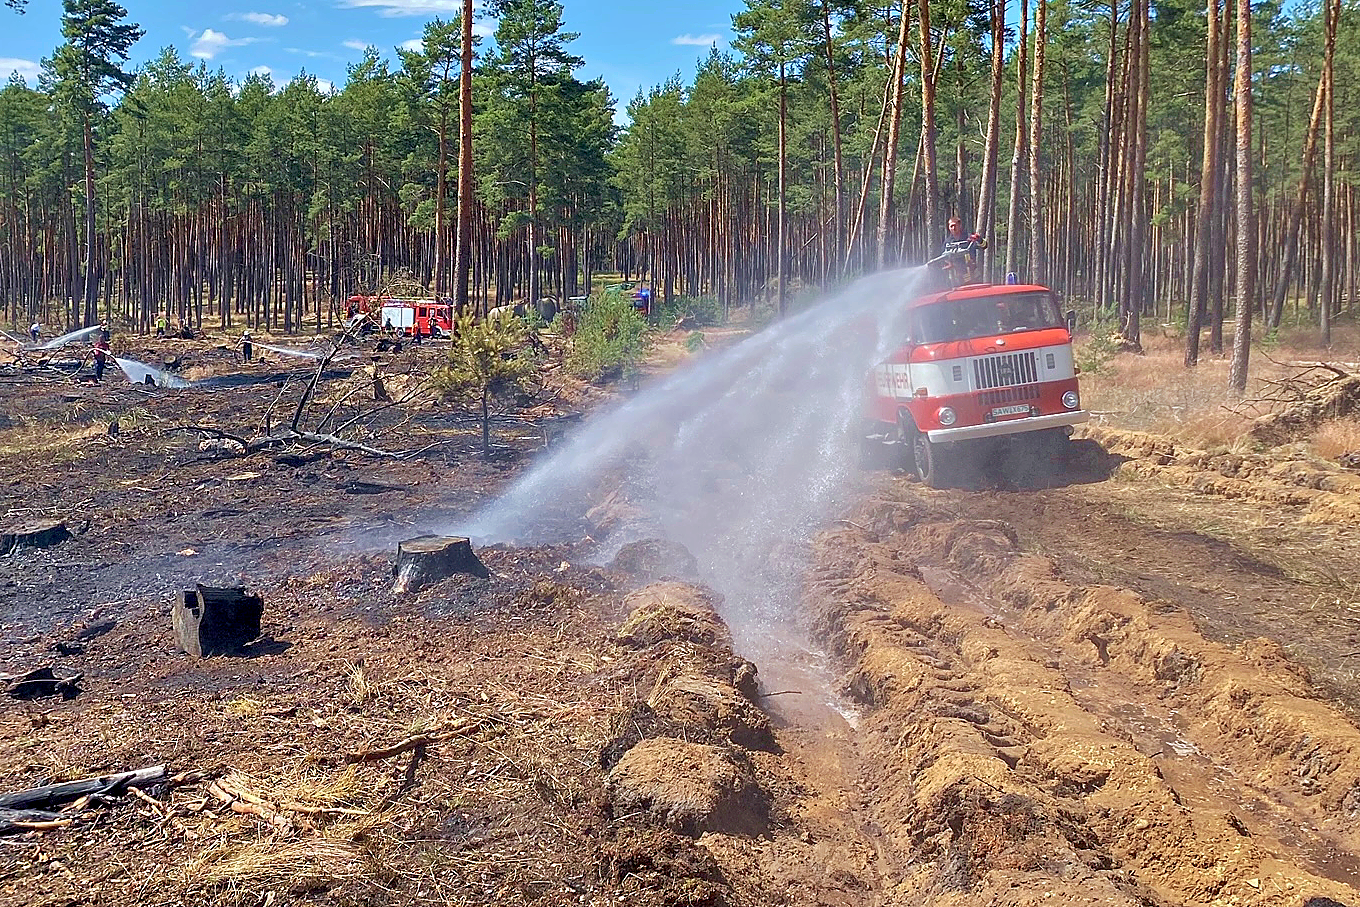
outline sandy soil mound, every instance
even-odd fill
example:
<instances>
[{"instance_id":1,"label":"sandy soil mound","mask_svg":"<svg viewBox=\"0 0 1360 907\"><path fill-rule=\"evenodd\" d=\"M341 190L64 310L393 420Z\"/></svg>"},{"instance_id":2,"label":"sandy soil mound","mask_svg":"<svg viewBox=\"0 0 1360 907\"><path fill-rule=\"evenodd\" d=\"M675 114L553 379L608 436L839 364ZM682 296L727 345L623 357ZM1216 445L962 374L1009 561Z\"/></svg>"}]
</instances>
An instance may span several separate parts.
<instances>
[{"instance_id":1,"label":"sandy soil mound","mask_svg":"<svg viewBox=\"0 0 1360 907\"><path fill-rule=\"evenodd\" d=\"M932 903L1037 903L1053 895L1065 903L1301 904L1314 897L1357 903L1357 889L1347 881L1359 843L1354 828L1360 797L1360 733L1336 710L1311 698L1297 673L1264 641L1236 650L1205 640L1183 611L1115 588L1071 586L1044 557L1019 552L1014 530L1002 522L958 520L919 501L887 499L868 504L850 527L822 538L811 589L822 634L847 662L846 687L873 708L862 729L882 758L873 771L882 799L874 813L885 834L915 867L897 889L948 891Z\"/></svg>"},{"instance_id":2,"label":"sandy soil mound","mask_svg":"<svg viewBox=\"0 0 1360 907\"><path fill-rule=\"evenodd\" d=\"M1086 427L1082 432L1111 454L1130 459L1121 468L1135 474L1221 497L1303 508L1305 522L1360 522L1360 476L1309 460L1280 458L1263 454L1209 453L1149 434L1098 427Z\"/></svg>"},{"instance_id":3,"label":"sandy soil mound","mask_svg":"<svg viewBox=\"0 0 1360 907\"><path fill-rule=\"evenodd\" d=\"M645 582L666 579L677 579L690 582L697 581L699 577L698 564L692 553L681 544L663 539L643 539L623 546L610 563L611 570L627 574Z\"/></svg>"},{"instance_id":4,"label":"sandy soil mound","mask_svg":"<svg viewBox=\"0 0 1360 907\"><path fill-rule=\"evenodd\" d=\"M605 783L612 814L617 817L634 812L649 812L674 831L696 837L707 831L757 835L769 826L769 805L749 766L731 750L662 737L640 741L625 753L609 773Z\"/></svg>"},{"instance_id":5,"label":"sandy soil mound","mask_svg":"<svg viewBox=\"0 0 1360 907\"><path fill-rule=\"evenodd\" d=\"M652 646L668 641L693 643L702 646L722 646L730 649L731 638L716 609L717 594L702 587L678 582L653 583L629 595L623 602L629 613L618 633L619 640L638 647Z\"/></svg>"}]
</instances>

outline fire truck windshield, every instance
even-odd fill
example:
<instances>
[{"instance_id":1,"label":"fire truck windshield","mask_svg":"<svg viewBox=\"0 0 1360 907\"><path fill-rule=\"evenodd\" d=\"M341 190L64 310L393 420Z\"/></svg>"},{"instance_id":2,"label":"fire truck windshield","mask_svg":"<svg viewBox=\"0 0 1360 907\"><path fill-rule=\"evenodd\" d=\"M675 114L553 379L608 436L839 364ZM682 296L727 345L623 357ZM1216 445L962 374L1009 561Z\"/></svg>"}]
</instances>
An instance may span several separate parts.
<instances>
[{"instance_id":1,"label":"fire truck windshield","mask_svg":"<svg viewBox=\"0 0 1360 907\"><path fill-rule=\"evenodd\" d=\"M915 310L912 335L915 343L935 343L970 339L987 336L1064 326L1057 306L1048 293L1016 293L951 300L923 306Z\"/></svg>"}]
</instances>

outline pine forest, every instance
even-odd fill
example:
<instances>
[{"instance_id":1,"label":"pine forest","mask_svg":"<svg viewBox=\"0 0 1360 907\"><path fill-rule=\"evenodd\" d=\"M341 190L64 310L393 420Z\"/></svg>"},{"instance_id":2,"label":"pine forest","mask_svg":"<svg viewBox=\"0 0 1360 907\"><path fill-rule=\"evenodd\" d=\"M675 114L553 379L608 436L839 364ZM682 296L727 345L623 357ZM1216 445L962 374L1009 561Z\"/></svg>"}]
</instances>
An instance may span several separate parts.
<instances>
[{"instance_id":1,"label":"pine forest","mask_svg":"<svg viewBox=\"0 0 1360 907\"><path fill-rule=\"evenodd\" d=\"M991 240L983 267L998 282L1009 272L1054 287L1082 317L1108 323L1134 346L1147 319L1204 327L1186 332L1186 365L1222 348L1224 322L1267 332L1283 323L1315 325L1325 337L1335 319L1353 315L1358 281L1356 158L1360 150L1360 7L1351 0L1226 5L1168 0L904 0L748 0L732 20L733 46L700 59L695 69L627 99L613 97L602 80L583 80L568 10L554 0L496 0L486 8L495 36L471 39L470 16L428 21L418 51L369 49L342 85L325 92L306 74L280 86L261 74L238 81L166 49L141 69L128 69L129 50L149 37L114 0L66 0L62 35L35 88L13 75L0 92L0 300L11 327L34 318L74 327L108 321L147 331L162 312L193 325L309 332L338 323L350 294L377 292L399 274L475 313L515 300L584 295L599 272L649 281L657 297L712 296L726 308L765 304L781 312L818 291L878 268L919 264L938 248L950 215Z\"/></svg>"}]
</instances>

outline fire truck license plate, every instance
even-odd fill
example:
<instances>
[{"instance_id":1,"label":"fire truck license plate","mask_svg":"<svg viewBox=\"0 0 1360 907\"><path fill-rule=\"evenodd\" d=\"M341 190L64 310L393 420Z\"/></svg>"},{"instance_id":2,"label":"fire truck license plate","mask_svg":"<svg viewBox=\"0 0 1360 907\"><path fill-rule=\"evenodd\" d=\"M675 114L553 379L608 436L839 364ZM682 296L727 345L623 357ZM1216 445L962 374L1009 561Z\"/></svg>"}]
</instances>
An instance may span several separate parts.
<instances>
[{"instance_id":1,"label":"fire truck license plate","mask_svg":"<svg viewBox=\"0 0 1360 907\"><path fill-rule=\"evenodd\" d=\"M1030 406L1021 404L1022 405L1013 405L994 408L991 412L993 416L1005 416L1025 414L1029 414L1030 410Z\"/></svg>"}]
</instances>

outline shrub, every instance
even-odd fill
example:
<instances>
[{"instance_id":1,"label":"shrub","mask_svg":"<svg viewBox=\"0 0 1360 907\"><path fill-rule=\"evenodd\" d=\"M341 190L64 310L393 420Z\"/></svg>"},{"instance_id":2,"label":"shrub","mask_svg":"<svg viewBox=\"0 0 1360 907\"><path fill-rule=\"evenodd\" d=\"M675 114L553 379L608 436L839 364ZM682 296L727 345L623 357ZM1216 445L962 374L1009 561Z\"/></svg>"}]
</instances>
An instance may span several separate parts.
<instances>
[{"instance_id":1,"label":"shrub","mask_svg":"<svg viewBox=\"0 0 1360 907\"><path fill-rule=\"evenodd\" d=\"M645 347L646 322L630 300L618 294L607 294L602 298L593 300L576 317L575 331L564 363L571 373L589 380L609 379L633 375Z\"/></svg>"},{"instance_id":2,"label":"shrub","mask_svg":"<svg viewBox=\"0 0 1360 907\"><path fill-rule=\"evenodd\" d=\"M651 310L650 319L653 324L665 326L681 323L690 328L698 328L720 324L724 319L723 305L716 297L708 296L691 297L681 296L672 299L667 305L654 300Z\"/></svg>"}]
</instances>

